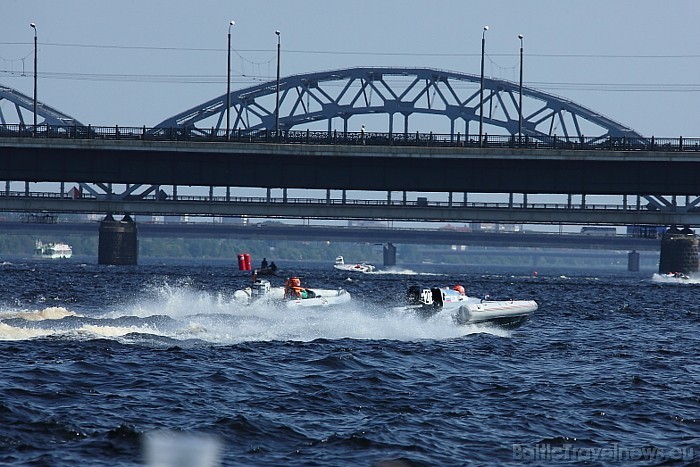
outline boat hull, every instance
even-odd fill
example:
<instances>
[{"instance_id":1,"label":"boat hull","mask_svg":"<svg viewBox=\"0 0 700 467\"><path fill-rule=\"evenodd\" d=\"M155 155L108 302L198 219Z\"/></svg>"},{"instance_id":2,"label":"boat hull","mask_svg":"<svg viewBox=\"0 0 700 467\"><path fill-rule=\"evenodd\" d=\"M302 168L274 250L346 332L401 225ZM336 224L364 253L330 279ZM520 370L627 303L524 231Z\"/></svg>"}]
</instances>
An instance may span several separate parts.
<instances>
[{"instance_id":1,"label":"boat hull","mask_svg":"<svg viewBox=\"0 0 700 467\"><path fill-rule=\"evenodd\" d=\"M336 306L351 301L351 294L344 289L305 289L314 293L313 296L306 298L291 298L285 297L284 287L274 287L262 295L256 295L251 288L247 288L235 291L233 296L236 301L249 305L254 303L267 304L274 306L282 306L288 308L306 308Z\"/></svg>"},{"instance_id":2,"label":"boat hull","mask_svg":"<svg viewBox=\"0 0 700 467\"><path fill-rule=\"evenodd\" d=\"M338 270L347 272L366 273L374 272L375 268L370 266L364 265L360 265L354 266L346 265L340 266L334 265L334 268Z\"/></svg>"},{"instance_id":3,"label":"boat hull","mask_svg":"<svg viewBox=\"0 0 700 467\"><path fill-rule=\"evenodd\" d=\"M284 305L288 308L324 307L339 305L351 301L351 296L345 289L333 290L314 289L316 296L312 298L298 299L288 299L284 300Z\"/></svg>"},{"instance_id":4,"label":"boat hull","mask_svg":"<svg viewBox=\"0 0 700 467\"><path fill-rule=\"evenodd\" d=\"M530 300L511 300L507 301L482 301L479 303L472 303L461 306L453 313L453 318L458 324L467 325L477 324L480 325L489 325L512 329L522 326L527 321L538 308L537 302Z\"/></svg>"}]
</instances>

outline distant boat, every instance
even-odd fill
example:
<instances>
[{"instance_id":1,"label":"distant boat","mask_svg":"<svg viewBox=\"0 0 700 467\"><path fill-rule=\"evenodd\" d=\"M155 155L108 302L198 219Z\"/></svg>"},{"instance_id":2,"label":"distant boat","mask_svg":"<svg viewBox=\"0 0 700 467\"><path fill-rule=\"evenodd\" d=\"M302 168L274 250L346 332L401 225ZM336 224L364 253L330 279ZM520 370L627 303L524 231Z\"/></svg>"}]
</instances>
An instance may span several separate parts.
<instances>
[{"instance_id":1,"label":"distant boat","mask_svg":"<svg viewBox=\"0 0 700 467\"><path fill-rule=\"evenodd\" d=\"M72 257L72 247L64 243L44 243L37 239L35 246L34 257L40 259L66 259Z\"/></svg>"},{"instance_id":2,"label":"distant boat","mask_svg":"<svg viewBox=\"0 0 700 467\"><path fill-rule=\"evenodd\" d=\"M343 256L338 256L335 261L334 268L340 270L350 272L357 272L364 273L375 272L376 268L372 265L363 262L354 264L345 264Z\"/></svg>"}]
</instances>

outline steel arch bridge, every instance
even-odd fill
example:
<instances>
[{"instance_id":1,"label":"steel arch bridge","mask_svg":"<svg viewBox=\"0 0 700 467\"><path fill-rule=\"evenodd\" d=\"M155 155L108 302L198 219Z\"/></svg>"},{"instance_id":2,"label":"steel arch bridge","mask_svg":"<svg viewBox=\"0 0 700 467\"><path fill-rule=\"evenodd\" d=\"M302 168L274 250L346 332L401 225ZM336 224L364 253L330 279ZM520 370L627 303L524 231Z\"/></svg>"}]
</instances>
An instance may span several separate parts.
<instances>
[{"instance_id":1,"label":"steel arch bridge","mask_svg":"<svg viewBox=\"0 0 700 467\"><path fill-rule=\"evenodd\" d=\"M28 127L33 127L33 98L22 93L14 89L0 85L0 124L7 124L11 113L16 116L16 120L20 125ZM83 126L80 122L73 118L42 102L37 101L37 125L76 126ZM6 102L10 104L13 112L8 113L4 110ZM30 123L25 123L25 116L29 115L28 119ZM43 120L39 121L40 116Z\"/></svg>"},{"instance_id":2,"label":"steel arch bridge","mask_svg":"<svg viewBox=\"0 0 700 467\"><path fill-rule=\"evenodd\" d=\"M477 135L482 104L485 129L499 128L512 135L518 135L520 86L516 82L484 77L484 98L481 102L481 76L426 68L391 68L362 67L287 76L279 80L279 130L284 131L300 126L327 122L327 130L348 132L349 120L357 115L380 114L388 116L385 131L392 133L426 132L431 130L411 128L408 121L416 114L441 117L448 134ZM642 138L635 131L596 112L569 100L528 87L522 87L523 111L522 135L534 138L557 135L565 139L621 137ZM230 93L230 119L232 130L277 130L277 81L272 81ZM216 98L169 118L158 124L156 128L184 128L204 134L221 130L226 115L227 95ZM400 124L398 131L395 127L397 116Z\"/></svg>"}]
</instances>

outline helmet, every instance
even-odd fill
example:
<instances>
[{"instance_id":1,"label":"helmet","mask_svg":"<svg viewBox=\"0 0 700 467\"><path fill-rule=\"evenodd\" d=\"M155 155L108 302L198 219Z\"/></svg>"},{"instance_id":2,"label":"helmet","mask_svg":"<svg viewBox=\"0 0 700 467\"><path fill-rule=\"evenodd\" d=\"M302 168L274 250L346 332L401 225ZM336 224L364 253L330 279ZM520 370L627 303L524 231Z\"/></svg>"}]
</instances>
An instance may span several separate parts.
<instances>
[{"instance_id":1,"label":"helmet","mask_svg":"<svg viewBox=\"0 0 700 467\"><path fill-rule=\"evenodd\" d=\"M462 295L465 295L466 293L466 292L463 286L459 285L455 285L452 289L458 292Z\"/></svg>"}]
</instances>

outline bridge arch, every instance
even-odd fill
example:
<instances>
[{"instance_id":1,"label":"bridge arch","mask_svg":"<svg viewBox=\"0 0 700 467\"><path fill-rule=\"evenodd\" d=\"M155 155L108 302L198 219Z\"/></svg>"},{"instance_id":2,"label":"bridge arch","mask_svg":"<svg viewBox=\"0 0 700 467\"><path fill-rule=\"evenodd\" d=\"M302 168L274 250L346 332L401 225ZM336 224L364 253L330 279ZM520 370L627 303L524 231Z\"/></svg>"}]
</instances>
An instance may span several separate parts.
<instances>
[{"instance_id":1,"label":"bridge arch","mask_svg":"<svg viewBox=\"0 0 700 467\"><path fill-rule=\"evenodd\" d=\"M33 114L34 102L33 98L22 93L14 89L0 85L0 124L17 123L23 126L31 127L33 124ZM82 126L81 122L42 102L37 101L37 125L78 126ZM10 103L9 112L4 104L5 103Z\"/></svg>"},{"instance_id":2,"label":"bridge arch","mask_svg":"<svg viewBox=\"0 0 700 467\"><path fill-rule=\"evenodd\" d=\"M379 130L373 125L370 131L384 131L395 134L430 131L434 128L419 128L410 124L414 117L441 117L447 131L435 131L450 134L477 135L481 104L484 109L485 130L498 129L499 133L517 135L519 127L519 83L485 77L483 104L480 99L480 76L427 68L412 68L360 67L288 76L280 79L279 130L304 129L313 125L315 129L349 131L349 120L361 115L384 116L385 126ZM555 135L568 139L587 137L642 137L632 129L572 101L532 88L523 86L523 135L535 138ZM271 81L230 93L230 120L232 130L276 130L277 81ZM204 133L223 130L222 124L225 120L227 99L225 94L162 121L156 128L186 128Z\"/></svg>"}]
</instances>

